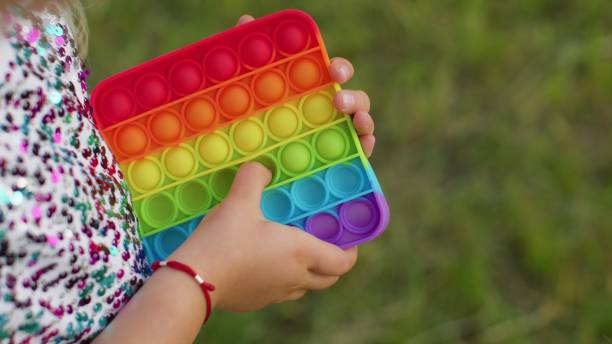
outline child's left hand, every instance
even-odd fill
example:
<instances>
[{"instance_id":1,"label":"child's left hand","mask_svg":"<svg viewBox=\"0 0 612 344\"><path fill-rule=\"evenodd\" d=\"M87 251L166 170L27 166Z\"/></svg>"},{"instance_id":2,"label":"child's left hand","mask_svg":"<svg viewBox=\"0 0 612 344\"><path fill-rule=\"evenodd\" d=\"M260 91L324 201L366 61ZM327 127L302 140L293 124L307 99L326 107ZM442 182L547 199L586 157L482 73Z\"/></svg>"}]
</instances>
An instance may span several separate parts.
<instances>
[{"instance_id":1,"label":"child's left hand","mask_svg":"<svg viewBox=\"0 0 612 344\"><path fill-rule=\"evenodd\" d=\"M365 153L369 158L372 153L375 144L374 127L374 121L369 113L370 109L370 100L368 94L361 90L342 90L336 94L334 101L335 105L339 111L353 115L353 124ZM331 58L330 71L331 78L336 82L342 84L350 80L354 73L354 69L352 65L348 60L339 57ZM239 18L237 25L240 25L255 20L251 15L244 15Z\"/></svg>"}]
</instances>

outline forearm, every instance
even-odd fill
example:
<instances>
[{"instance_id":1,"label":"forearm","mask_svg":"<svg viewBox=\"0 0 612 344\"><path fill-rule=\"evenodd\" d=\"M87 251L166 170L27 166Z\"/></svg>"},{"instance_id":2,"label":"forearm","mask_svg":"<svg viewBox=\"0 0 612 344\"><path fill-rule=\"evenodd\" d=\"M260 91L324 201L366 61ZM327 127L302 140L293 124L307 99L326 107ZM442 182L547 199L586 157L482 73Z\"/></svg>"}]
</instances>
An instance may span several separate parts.
<instances>
[{"instance_id":1,"label":"forearm","mask_svg":"<svg viewBox=\"0 0 612 344\"><path fill-rule=\"evenodd\" d=\"M194 340L204 320L206 305L204 296L198 284L189 276L182 272L166 268L162 268L157 271L133 297L104 331L96 338L95 343L190 343Z\"/></svg>"}]
</instances>

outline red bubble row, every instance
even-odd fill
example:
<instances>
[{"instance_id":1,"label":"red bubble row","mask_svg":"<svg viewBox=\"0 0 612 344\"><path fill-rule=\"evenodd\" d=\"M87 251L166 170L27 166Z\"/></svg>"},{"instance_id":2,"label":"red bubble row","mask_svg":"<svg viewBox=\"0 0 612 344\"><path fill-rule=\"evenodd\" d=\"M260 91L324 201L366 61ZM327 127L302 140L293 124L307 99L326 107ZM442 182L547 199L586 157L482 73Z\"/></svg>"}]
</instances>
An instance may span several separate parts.
<instances>
[{"instance_id":1,"label":"red bubble row","mask_svg":"<svg viewBox=\"0 0 612 344\"><path fill-rule=\"evenodd\" d=\"M98 127L102 129L127 119L134 115L153 109L198 91L208 88L279 60L318 46L318 30L312 18L302 12L289 10L277 13L234 28L147 62L127 71L118 74L101 82L93 92L92 99L94 114Z\"/></svg>"}]
</instances>

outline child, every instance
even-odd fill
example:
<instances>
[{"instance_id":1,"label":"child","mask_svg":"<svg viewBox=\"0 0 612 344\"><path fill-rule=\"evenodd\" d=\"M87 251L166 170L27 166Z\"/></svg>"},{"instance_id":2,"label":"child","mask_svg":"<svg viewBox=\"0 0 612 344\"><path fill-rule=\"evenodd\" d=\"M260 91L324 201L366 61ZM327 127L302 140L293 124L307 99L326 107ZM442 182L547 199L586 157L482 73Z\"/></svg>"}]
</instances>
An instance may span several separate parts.
<instances>
[{"instance_id":1,"label":"child","mask_svg":"<svg viewBox=\"0 0 612 344\"><path fill-rule=\"evenodd\" d=\"M358 249L343 250L296 229L264 220L259 208L261 192L270 180L270 172L257 163L246 163L240 168L227 199L210 213L189 238L170 258L187 265L215 287L208 305L198 282L184 272L165 267L152 274L145 260L129 195L115 159L93 124L86 86L87 70L83 69L78 52L85 36L81 23L79 3L38 1L8 2L0 0L2 34L0 42L0 339L9 342L79 342L84 341L134 343L162 342L177 343L193 341L205 318L207 307L241 312L257 310L269 304L298 299L308 291L328 288L354 265ZM345 90L336 95L335 104L340 111L354 114L354 124L366 153L371 154L374 145L373 122L369 114L369 98L364 92ZM347 60L337 58L332 60L330 72L335 81L342 83L352 78L353 68ZM238 25L254 19L249 16L242 16Z\"/></svg>"}]
</instances>

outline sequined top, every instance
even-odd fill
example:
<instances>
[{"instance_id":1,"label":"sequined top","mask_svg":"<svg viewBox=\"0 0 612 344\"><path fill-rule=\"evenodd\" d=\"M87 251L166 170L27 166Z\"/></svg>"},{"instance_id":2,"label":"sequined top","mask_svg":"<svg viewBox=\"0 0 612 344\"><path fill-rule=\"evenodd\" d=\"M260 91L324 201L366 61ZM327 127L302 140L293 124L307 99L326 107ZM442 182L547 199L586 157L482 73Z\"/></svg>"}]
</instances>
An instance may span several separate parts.
<instances>
[{"instance_id":1,"label":"sequined top","mask_svg":"<svg viewBox=\"0 0 612 344\"><path fill-rule=\"evenodd\" d=\"M88 73L77 56L75 43L65 22L47 11L34 14L26 14L16 8L0 13L3 33L0 37L0 342L73 342L88 341L101 331L141 285L150 272L137 234L137 220L133 213L127 188L116 161L93 124L86 83Z\"/></svg>"}]
</instances>

